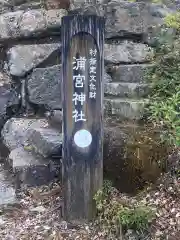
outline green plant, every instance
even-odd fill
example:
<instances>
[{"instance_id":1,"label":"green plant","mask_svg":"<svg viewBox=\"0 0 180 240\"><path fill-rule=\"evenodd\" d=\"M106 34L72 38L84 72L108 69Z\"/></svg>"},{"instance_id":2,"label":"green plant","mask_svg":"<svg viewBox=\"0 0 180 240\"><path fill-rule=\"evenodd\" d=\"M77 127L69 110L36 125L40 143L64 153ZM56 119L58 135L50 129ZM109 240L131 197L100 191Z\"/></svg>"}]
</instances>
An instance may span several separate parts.
<instances>
[{"instance_id":1,"label":"green plant","mask_svg":"<svg viewBox=\"0 0 180 240\"><path fill-rule=\"evenodd\" d=\"M120 223L126 228L134 229L138 231L141 231L147 229L150 221L152 220L154 215L153 214L152 210L150 208L143 206L136 206L138 207L130 208L126 207L121 209L118 213Z\"/></svg>"},{"instance_id":2,"label":"green plant","mask_svg":"<svg viewBox=\"0 0 180 240\"><path fill-rule=\"evenodd\" d=\"M157 39L154 58L152 66L149 71L147 71L146 77L150 86L150 96L149 94L150 103L147 109L149 116L149 120L154 123L154 125L162 127L162 140L167 141L171 144L175 145L176 147L180 146L180 85L180 24L180 13L177 13L173 15L168 15L165 20L165 24L159 35ZM170 28L175 30L170 32L174 34L169 34Z\"/></svg>"},{"instance_id":3,"label":"green plant","mask_svg":"<svg viewBox=\"0 0 180 240\"><path fill-rule=\"evenodd\" d=\"M174 28L178 30L180 29L180 14L179 12L175 12L177 13L169 14L167 15L165 19L166 26L172 28Z\"/></svg>"},{"instance_id":4,"label":"green plant","mask_svg":"<svg viewBox=\"0 0 180 240\"><path fill-rule=\"evenodd\" d=\"M116 191L113 187L111 183L106 181L103 187L103 189L98 191L94 198L96 202L98 213L97 223L109 238L115 239L121 231L121 229L125 231L128 229L133 229L137 231L143 231L147 229L154 216L154 211L146 206L134 206L127 201L123 200L117 196Z\"/></svg>"}]
</instances>

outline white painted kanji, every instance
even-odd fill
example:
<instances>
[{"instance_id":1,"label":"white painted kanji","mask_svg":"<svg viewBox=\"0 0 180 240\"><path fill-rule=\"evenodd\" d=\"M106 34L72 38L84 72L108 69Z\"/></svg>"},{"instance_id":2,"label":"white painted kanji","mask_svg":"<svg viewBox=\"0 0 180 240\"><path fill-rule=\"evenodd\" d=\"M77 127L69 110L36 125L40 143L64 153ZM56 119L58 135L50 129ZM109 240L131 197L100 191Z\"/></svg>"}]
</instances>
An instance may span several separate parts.
<instances>
[{"instance_id":1,"label":"white painted kanji","mask_svg":"<svg viewBox=\"0 0 180 240\"><path fill-rule=\"evenodd\" d=\"M91 49L90 48L89 53L91 56L89 60L90 67L89 68L90 79L89 80L90 84L89 82L89 98L91 99L95 99L96 97L96 84L95 86L96 80L96 73L97 65L97 61L96 57L97 51L96 49Z\"/></svg>"},{"instance_id":2,"label":"white painted kanji","mask_svg":"<svg viewBox=\"0 0 180 240\"><path fill-rule=\"evenodd\" d=\"M75 87L78 88L82 88L84 86L85 76L83 75L78 74L78 75L73 76L73 80L75 81Z\"/></svg>"},{"instance_id":3,"label":"white painted kanji","mask_svg":"<svg viewBox=\"0 0 180 240\"><path fill-rule=\"evenodd\" d=\"M79 101L80 102L82 106L83 104L84 103L86 99L86 95L83 93L82 92L79 94L75 92L73 95L73 97L72 101L73 101L75 105L77 105Z\"/></svg>"},{"instance_id":4,"label":"white painted kanji","mask_svg":"<svg viewBox=\"0 0 180 240\"><path fill-rule=\"evenodd\" d=\"M96 76L94 75L90 75L90 82L94 82L92 81L96 82Z\"/></svg>"},{"instance_id":5,"label":"white painted kanji","mask_svg":"<svg viewBox=\"0 0 180 240\"><path fill-rule=\"evenodd\" d=\"M91 73L96 74L96 67L94 66L90 66L90 74L93 74Z\"/></svg>"},{"instance_id":6,"label":"white painted kanji","mask_svg":"<svg viewBox=\"0 0 180 240\"><path fill-rule=\"evenodd\" d=\"M94 59L93 57L89 59L89 62L91 66L94 65L96 65L97 61L95 57Z\"/></svg>"},{"instance_id":7,"label":"white painted kanji","mask_svg":"<svg viewBox=\"0 0 180 240\"><path fill-rule=\"evenodd\" d=\"M90 91L96 91L96 85L94 83L90 83L89 85L90 89Z\"/></svg>"},{"instance_id":8,"label":"white painted kanji","mask_svg":"<svg viewBox=\"0 0 180 240\"><path fill-rule=\"evenodd\" d=\"M85 57L81 57L77 58L73 57L73 58L75 61L74 60L73 65L75 65L73 68L73 69L78 70L85 70L86 62L87 59Z\"/></svg>"},{"instance_id":9,"label":"white painted kanji","mask_svg":"<svg viewBox=\"0 0 180 240\"><path fill-rule=\"evenodd\" d=\"M91 56L96 56L97 52L96 48L95 50L91 49L90 50L89 52Z\"/></svg>"},{"instance_id":10,"label":"white painted kanji","mask_svg":"<svg viewBox=\"0 0 180 240\"><path fill-rule=\"evenodd\" d=\"M85 114L84 115L83 111L78 112L75 108L75 111L73 111L73 116L72 117L74 118L75 122L84 121L86 121Z\"/></svg>"},{"instance_id":11,"label":"white painted kanji","mask_svg":"<svg viewBox=\"0 0 180 240\"><path fill-rule=\"evenodd\" d=\"M96 96L96 92L89 92L89 98L93 99L94 98L95 100Z\"/></svg>"}]
</instances>

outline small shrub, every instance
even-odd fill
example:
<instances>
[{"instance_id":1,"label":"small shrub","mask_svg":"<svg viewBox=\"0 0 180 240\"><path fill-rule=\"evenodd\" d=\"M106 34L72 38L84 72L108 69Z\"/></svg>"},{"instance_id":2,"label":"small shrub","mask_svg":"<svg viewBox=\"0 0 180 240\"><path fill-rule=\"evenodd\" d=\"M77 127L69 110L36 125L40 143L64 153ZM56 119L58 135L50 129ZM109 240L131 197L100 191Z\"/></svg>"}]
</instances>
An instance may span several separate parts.
<instances>
[{"instance_id":1,"label":"small shrub","mask_svg":"<svg viewBox=\"0 0 180 240\"><path fill-rule=\"evenodd\" d=\"M147 72L146 76L147 80L150 85L150 96L149 94L150 103L147 109L149 116L149 120L154 123L155 126L160 126L162 130L162 140L167 142L177 147L180 147L180 70L179 72L180 66L180 13L168 15L165 19L165 25L161 31L157 39L155 51L155 55L152 68ZM168 32L170 28L175 30L173 34L169 34Z\"/></svg>"},{"instance_id":2,"label":"small shrub","mask_svg":"<svg viewBox=\"0 0 180 240\"><path fill-rule=\"evenodd\" d=\"M153 218L153 214L151 209L147 207L141 206L140 207L128 208L127 207L122 209L118 212L119 221L126 229L130 228L138 231L142 231L147 229L149 225L150 220Z\"/></svg>"},{"instance_id":3,"label":"small shrub","mask_svg":"<svg viewBox=\"0 0 180 240\"><path fill-rule=\"evenodd\" d=\"M113 188L111 183L106 181L103 187L103 189L98 191L94 198L96 202L98 213L97 223L106 235L110 238L115 239L121 231L120 230L121 228L124 232L128 229L132 229L143 232L147 229L151 221L153 220L154 214L153 210L145 206L133 206L129 203L117 197L116 190Z\"/></svg>"}]
</instances>

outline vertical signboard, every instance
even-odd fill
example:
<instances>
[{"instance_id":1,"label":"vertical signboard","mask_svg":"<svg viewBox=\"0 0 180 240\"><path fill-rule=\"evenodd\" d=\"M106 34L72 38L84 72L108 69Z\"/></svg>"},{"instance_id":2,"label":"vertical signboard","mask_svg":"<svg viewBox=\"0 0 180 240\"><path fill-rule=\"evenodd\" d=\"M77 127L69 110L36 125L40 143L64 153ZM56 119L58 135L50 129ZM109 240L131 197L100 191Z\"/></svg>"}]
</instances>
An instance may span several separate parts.
<instances>
[{"instance_id":1,"label":"vertical signboard","mask_svg":"<svg viewBox=\"0 0 180 240\"><path fill-rule=\"evenodd\" d=\"M62 88L63 110L63 157L62 161L64 196L64 217L70 221L83 222L92 219L95 213L95 210L93 198L96 192L102 187L103 175L103 86L104 58L103 54L104 36L104 18L96 16L88 16L76 15L63 17L62 22Z\"/></svg>"}]
</instances>

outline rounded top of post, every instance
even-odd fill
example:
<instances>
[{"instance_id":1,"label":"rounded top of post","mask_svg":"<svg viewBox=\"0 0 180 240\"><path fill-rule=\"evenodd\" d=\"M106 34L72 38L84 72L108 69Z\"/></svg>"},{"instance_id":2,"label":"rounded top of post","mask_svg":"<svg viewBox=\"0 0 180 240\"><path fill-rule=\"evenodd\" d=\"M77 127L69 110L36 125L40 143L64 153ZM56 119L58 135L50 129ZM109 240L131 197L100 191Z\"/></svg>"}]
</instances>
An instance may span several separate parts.
<instances>
[{"instance_id":1,"label":"rounded top of post","mask_svg":"<svg viewBox=\"0 0 180 240\"><path fill-rule=\"evenodd\" d=\"M105 18L101 16L98 16L94 14L95 15L87 15L73 14L74 15L70 15L64 16L62 18L62 23L68 21L72 21L72 19L75 19L80 21L82 20L86 21L84 20L100 21L105 21Z\"/></svg>"}]
</instances>

